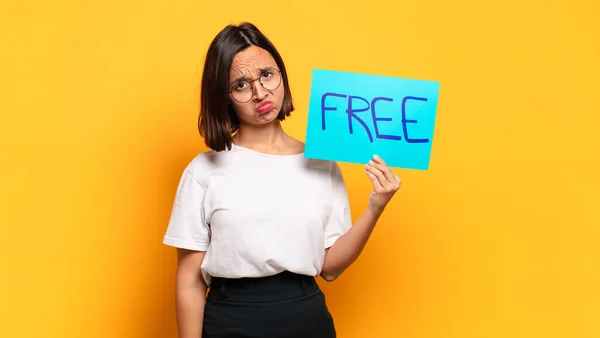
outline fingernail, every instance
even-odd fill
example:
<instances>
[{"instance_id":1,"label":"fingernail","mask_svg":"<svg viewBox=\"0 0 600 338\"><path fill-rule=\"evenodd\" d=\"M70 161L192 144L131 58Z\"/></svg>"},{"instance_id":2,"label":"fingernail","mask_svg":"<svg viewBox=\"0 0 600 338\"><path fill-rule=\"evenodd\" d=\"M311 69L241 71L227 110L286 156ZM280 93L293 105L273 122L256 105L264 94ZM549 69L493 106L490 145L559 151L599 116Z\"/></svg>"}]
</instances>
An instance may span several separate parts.
<instances>
[{"instance_id":1,"label":"fingernail","mask_svg":"<svg viewBox=\"0 0 600 338\"><path fill-rule=\"evenodd\" d=\"M373 158L378 159L380 159L380 155L379 157L376 153L374 156L373 154Z\"/></svg>"},{"instance_id":2,"label":"fingernail","mask_svg":"<svg viewBox=\"0 0 600 338\"><path fill-rule=\"evenodd\" d=\"M368 163L371 165L372 165L375 163L371 160L370 159Z\"/></svg>"}]
</instances>

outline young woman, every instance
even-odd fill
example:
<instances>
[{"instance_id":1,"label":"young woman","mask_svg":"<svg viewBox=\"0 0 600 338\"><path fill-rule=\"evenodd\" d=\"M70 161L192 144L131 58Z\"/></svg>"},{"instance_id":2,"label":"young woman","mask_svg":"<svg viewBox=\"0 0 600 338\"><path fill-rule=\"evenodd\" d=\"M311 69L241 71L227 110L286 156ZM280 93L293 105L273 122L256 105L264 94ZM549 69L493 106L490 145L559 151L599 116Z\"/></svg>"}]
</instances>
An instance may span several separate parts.
<instances>
[{"instance_id":1,"label":"young woman","mask_svg":"<svg viewBox=\"0 0 600 338\"><path fill-rule=\"evenodd\" d=\"M181 338L248 337L276 337L331 338L336 336L334 324L315 277L320 276L327 281L333 281L356 260L366 243L380 215L402 182L378 156L366 165L366 173L373 186L368 205L361 217L352 225L348 198L343 178L337 162L308 159L303 156L304 144L287 135L280 124L294 109L284 62L272 43L252 24L245 23L238 26L228 25L215 37L208 50L202 79L199 130L210 150L197 155L184 170L176 194L172 213L163 243L177 248L176 298L178 331Z\"/></svg>"}]
</instances>

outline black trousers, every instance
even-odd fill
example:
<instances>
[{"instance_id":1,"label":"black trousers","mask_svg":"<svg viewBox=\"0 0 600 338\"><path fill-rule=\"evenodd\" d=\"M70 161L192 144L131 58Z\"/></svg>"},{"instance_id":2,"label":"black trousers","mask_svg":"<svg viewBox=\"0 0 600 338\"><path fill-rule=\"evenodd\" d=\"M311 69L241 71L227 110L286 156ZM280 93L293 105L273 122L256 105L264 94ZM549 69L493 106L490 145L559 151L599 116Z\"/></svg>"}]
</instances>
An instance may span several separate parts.
<instances>
[{"instance_id":1,"label":"black trousers","mask_svg":"<svg viewBox=\"0 0 600 338\"><path fill-rule=\"evenodd\" d=\"M258 278L226 279L214 278L206 300L203 324L203 333L202 338L336 338L336 333L333 320L326 305L325 298L314 277L295 274L288 272L284 272L273 276Z\"/></svg>"}]
</instances>

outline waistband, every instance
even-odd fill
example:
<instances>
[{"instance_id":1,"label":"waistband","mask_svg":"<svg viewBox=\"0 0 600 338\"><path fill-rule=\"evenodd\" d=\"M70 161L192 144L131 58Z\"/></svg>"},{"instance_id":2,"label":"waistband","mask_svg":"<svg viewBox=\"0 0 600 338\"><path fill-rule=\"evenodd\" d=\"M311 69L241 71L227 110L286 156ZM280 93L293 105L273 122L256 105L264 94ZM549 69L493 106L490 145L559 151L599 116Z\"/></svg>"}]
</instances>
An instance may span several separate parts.
<instances>
[{"instance_id":1,"label":"waistband","mask_svg":"<svg viewBox=\"0 0 600 338\"><path fill-rule=\"evenodd\" d=\"M266 277L250 278L239 278L233 279L213 277L207 298L218 300L226 300L244 302L265 302L283 300L301 296L319 289L317 282L313 276L297 274L287 271L278 274Z\"/></svg>"}]
</instances>

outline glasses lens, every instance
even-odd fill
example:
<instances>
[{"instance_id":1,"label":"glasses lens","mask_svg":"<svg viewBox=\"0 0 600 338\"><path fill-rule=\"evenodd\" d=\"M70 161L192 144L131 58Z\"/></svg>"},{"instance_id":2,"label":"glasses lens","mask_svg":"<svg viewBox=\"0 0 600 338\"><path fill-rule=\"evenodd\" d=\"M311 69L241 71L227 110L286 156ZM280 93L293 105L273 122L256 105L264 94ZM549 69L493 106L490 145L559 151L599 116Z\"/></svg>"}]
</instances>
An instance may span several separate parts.
<instances>
[{"instance_id":1,"label":"glasses lens","mask_svg":"<svg viewBox=\"0 0 600 338\"><path fill-rule=\"evenodd\" d=\"M253 93L252 89L248 86L246 88L240 89L236 89L234 88L231 93L234 99L239 102L242 103L248 102L252 97Z\"/></svg>"},{"instance_id":2,"label":"glasses lens","mask_svg":"<svg viewBox=\"0 0 600 338\"><path fill-rule=\"evenodd\" d=\"M268 70L264 71L258 79L263 88L269 91L276 90L280 86L281 82L281 75L279 71L275 70ZM244 103L250 101L254 95L254 91L251 84L247 82L241 82L232 88L231 93L234 99L240 103Z\"/></svg>"},{"instance_id":3,"label":"glasses lens","mask_svg":"<svg viewBox=\"0 0 600 338\"><path fill-rule=\"evenodd\" d=\"M262 86L267 90L272 91L278 88L281 82L281 76L279 71L274 70L270 70L263 73L260 79Z\"/></svg>"}]
</instances>

